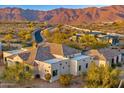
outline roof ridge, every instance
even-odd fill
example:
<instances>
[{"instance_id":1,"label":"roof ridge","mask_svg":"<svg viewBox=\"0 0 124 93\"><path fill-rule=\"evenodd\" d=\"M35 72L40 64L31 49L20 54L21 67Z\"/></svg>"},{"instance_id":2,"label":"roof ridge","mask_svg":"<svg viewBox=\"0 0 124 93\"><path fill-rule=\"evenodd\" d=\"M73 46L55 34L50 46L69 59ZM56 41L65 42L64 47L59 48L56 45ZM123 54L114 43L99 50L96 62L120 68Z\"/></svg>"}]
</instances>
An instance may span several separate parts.
<instances>
[{"instance_id":1,"label":"roof ridge","mask_svg":"<svg viewBox=\"0 0 124 93\"><path fill-rule=\"evenodd\" d=\"M31 63L32 64L32 62L31 61L34 61L36 57L37 53L39 47L31 48L30 50L28 50L30 52L29 58L28 58L27 63ZM32 58L32 53L33 53L33 58ZM35 53L33 53L35 51ZM32 59L33 59L33 60ZM30 61L30 62L29 62Z\"/></svg>"}]
</instances>

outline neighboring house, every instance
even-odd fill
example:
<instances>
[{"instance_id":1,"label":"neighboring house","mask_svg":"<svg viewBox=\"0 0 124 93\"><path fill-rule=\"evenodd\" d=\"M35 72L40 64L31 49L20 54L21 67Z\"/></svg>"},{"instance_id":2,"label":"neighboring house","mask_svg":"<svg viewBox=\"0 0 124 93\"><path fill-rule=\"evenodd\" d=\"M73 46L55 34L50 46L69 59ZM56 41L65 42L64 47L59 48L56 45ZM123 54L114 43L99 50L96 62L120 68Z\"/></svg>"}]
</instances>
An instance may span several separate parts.
<instances>
[{"instance_id":1,"label":"neighboring house","mask_svg":"<svg viewBox=\"0 0 124 93\"><path fill-rule=\"evenodd\" d=\"M4 61L4 65L5 64L8 66L12 66L17 64L21 64L24 65L24 68L27 72L29 69L33 69L32 63L28 63L31 61L28 61L32 53L32 51L30 52L26 50L28 49L20 49L20 50L6 51L3 52Z\"/></svg>"},{"instance_id":2,"label":"neighboring house","mask_svg":"<svg viewBox=\"0 0 124 93\"><path fill-rule=\"evenodd\" d=\"M111 66L112 64L116 64L122 62L122 55L119 49L105 48L101 49L93 49L86 52L85 54L89 56L93 57L93 58L96 63L96 64L101 65L106 65L107 64Z\"/></svg>"},{"instance_id":3,"label":"neighboring house","mask_svg":"<svg viewBox=\"0 0 124 93\"><path fill-rule=\"evenodd\" d=\"M119 44L120 46L124 46L124 37L120 37L119 40Z\"/></svg>"},{"instance_id":4,"label":"neighboring house","mask_svg":"<svg viewBox=\"0 0 124 93\"><path fill-rule=\"evenodd\" d=\"M20 56L18 55L22 55L20 54L26 51L27 50L20 49L22 50L18 50L8 51L3 51L4 63L7 62L7 64L15 64L13 62L17 61L20 62L22 61ZM14 59L15 59L15 60L14 61Z\"/></svg>"},{"instance_id":5,"label":"neighboring house","mask_svg":"<svg viewBox=\"0 0 124 93\"><path fill-rule=\"evenodd\" d=\"M78 49L71 48L62 44L48 43L40 45L31 49L27 51L23 51L16 54L10 55L7 57L6 58L6 62L9 63L13 62L17 62L17 61L21 63L22 62L24 62L30 64L34 67L34 73L35 77L37 77L41 78L45 80L45 75L49 73L51 76L50 82L54 81L59 79L60 75L65 74L79 75L87 70L88 66L92 60L93 59L89 56L83 55L82 56L81 51L77 50Z\"/></svg>"},{"instance_id":6,"label":"neighboring house","mask_svg":"<svg viewBox=\"0 0 124 93\"><path fill-rule=\"evenodd\" d=\"M30 54L30 52L26 51L24 52L12 55L6 57L7 65L9 66L13 65L17 63L23 63L24 62L25 64L28 59Z\"/></svg>"},{"instance_id":7,"label":"neighboring house","mask_svg":"<svg viewBox=\"0 0 124 93\"><path fill-rule=\"evenodd\" d=\"M112 45L123 46L124 46L124 35L123 34L119 34L113 33L106 36L111 40Z\"/></svg>"}]
</instances>

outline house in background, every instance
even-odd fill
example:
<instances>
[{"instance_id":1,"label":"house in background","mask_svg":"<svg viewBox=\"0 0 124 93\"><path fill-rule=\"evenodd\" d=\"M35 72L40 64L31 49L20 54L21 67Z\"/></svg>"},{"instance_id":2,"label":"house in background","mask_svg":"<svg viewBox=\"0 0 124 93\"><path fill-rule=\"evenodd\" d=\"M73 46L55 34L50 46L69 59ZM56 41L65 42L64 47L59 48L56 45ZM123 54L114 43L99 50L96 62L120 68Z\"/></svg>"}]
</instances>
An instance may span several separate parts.
<instances>
[{"instance_id":1,"label":"house in background","mask_svg":"<svg viewBox=\"0 0 124 93\"><path fill-rule=\"evenodd\" d=\"M109 34L105 36L102 38L106 40L113 46L117 46L124 45L124 35L118 34Z\"/></svg>"},{"instance_id":2,"label":"house in background","mask_svg":"<svg viewBox=\"0 0 124 93\"><path fill-rule=\"evenodd\" d=\"M93 49L86 52L84 53L87 55L93 57L93 58L96 63L96 64L100 65L104 65L108 64L108 65L112 66L112 64L122 63L122 54L120 50L118 49L106 48L102 48L104 49Z\"/></svg>"},{"instance_id":3,"label":"house in background","mask_svg":"<svg viewBox=\"0 0 124 93\"><path fill-rule=\"evenodd\" d=\"M7 55L7 53L3 53L5 54L4 56L6 60L5 60L8 64L13 63L15 64L16 62L29 64L33 66L34 72L35 77L38 77L42 79L46 80L45 77L46 74L50 74L51 76L50 82L52 82L59 79L60 75L65 74L71 74L76 76L82 74L84 72L86 72L89 65L92 61L92 58L90 56L82 55L81 51L78 50L64 45L62 44L48 43L44 43L46 44L39 45L29 50L30 49L25 50L21 50L15 53L8 51L12 54Z\"/></svg>"},{"instance_id":4,"label":"house in background","mask_svg":"<svg viewBox=\"0 0 124 93\"><path fill-rule=\"evenodd\" d=\"M17 63L22 63L27 61L29 57L30 53L31 52L26 51L24 52L23 52L16 54L11 55L6 57L7 64L8 66L15 65Z\"/></svg>"},{"instance_id":5,"label":"house in background","mask_svg":"<svg viewBox=\"0 0 124 93\"><path fill-rule=\"evenodd\" d=\"M27 51L26 50L21 49L19 50L6 51L3 51L3 55L4 59L3 58L5 64L7 62L8 65L12 65L16 63L13 62L18 62L16 61L21 62L22 62L23 58L22 57L23 52Z\"/></svg>"},{"instance_id":6,"label":"house in background","mask_svg":"<svg viewBox=\"0 0 124 93\"><path fill-rule=\"evenodd\" d=\"M119 46L124 46L124 37L120 37L119 40Z\"/></svg>"},{"instance_id":7,"label":"house in background","mask_svg":"<svg viewBox=\"0 0 124 93\"><path fill-rule=\"evenodd\" d=\"M25 70L28 71L31 69L33 70L34 68L33 64L35 55L35 48L33 47L34 48L29 48L23 49L23 48L19 50L5 51L3 51L3 56L4 64L6 64L8 66L13 66L17 64L22 64L23 65Z\"/></svg>"}]
</instances>

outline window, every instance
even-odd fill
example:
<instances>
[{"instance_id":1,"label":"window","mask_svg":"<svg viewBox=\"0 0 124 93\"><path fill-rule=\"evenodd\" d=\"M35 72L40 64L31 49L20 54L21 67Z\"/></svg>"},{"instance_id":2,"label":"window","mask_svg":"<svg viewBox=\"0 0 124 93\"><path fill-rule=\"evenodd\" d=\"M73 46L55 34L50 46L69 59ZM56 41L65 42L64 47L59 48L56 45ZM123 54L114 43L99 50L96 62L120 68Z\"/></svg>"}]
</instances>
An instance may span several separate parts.
<instances>
[{"instance_id":1,"label":"window","mask_svg":"<svg viewBox=\"0 0 124 93\"><path fill-rule=\"evenodd\" d=\"M116 61L118 64L119 60L119 56L117 56Z\"/></svg>"},{"instance_id":2,"label":"window","mask_svg":"<svg viewBox=\"0 0 124 93\"><path fill-rule=\"evenodd\" d=\"M81 65L79 65L79 71L81 71Z\"/></svg>"},{"instance_id":3,"label":"window","mask_svg":"<svg viewBox=\"0 0 124 93\"><path fill-rule=\"evenodd\" d=\"M7 58L5 56L5 61L7 61Z\"/></svg>"},{"instance_id":4,"label":"window","mask_svg":"<svg viewBox=\"0 0 124 93\"><path fill-rule=\"evenodd\" d=\"M31 70L30 69L29 66L26 66L25 69L27 71Z\"/></svg>"},{"instance_id":5,"label":"window","mask_svg":"<svg viewBox=\"0 0 124 93\"><path fill-rule=\"evenodd\" d=\"M86 63L86 68L88 68L88 63Z\"/></svg>"},{"instance_id":6,"label":"window","mask_svg":"<svg viewBox=\"0 0 124 93\"><path fill-rule=\"evenodd\" d=\"M16 65L19 65L19 62L16 61L16 63L15 61Z\"/></svg>"},{"instance_id":7,"label":"window","mask_svg":"<svg viewBox=\"0 0 124 93\"><path fill-rule=\"evenodd\" d=\"M45 68L45 73L47 71Z\"/></svg>"},{"instance_id":8,"label":"window","mask_svg":"<svg viewBox=\"0 0 124 93\"><path fill-rule=\"evenodd\" d=\"M114 64L114 58L112 58L112 64Z\"/></svg>"},{"instance_id":9,"label":"window","mask_svg":"<svg viewBox=\"0 0 124 93\"><path fill-rule=\"evenodd\" d=\"M53 70L53 76L56 76L58 72L57 70Z\"/></svg>"}]
</instances>

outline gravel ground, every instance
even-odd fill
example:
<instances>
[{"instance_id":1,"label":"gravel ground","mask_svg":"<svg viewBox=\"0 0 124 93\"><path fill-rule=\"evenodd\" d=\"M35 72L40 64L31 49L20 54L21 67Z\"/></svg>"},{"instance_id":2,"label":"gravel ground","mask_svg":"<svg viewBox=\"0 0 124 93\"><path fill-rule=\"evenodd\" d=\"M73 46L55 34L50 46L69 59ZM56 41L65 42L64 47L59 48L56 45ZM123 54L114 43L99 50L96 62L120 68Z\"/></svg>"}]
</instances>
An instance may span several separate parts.
<instances>
[{"instance_id":1,"label":"gravel ground","mask_svg":"<svg viewBox=\"0 0 124 93\"><path fill-rule=\"evenodd\" d=\"M13 83L7 83L3 82L5 83L0 83L0 87L9 88L7 87L12 88L81 88L82 84L83 85L82 81L80 77L75 77L72 81L71 85L67 87L64 87L59 84L59 81L57 81L50 83L46 81L42 80L34 80L25 84L21 85L20 85Z\"/></svg>"},{"instance_id":2,"label":"gravel ground","mask_svg":"<svg viewBox=\"0 0 124 93\"><path fill-rule=\"evenodd\" d=\"M4 69L4 66L0 66L0 77Z\"/></svg>"}]
</instances>

